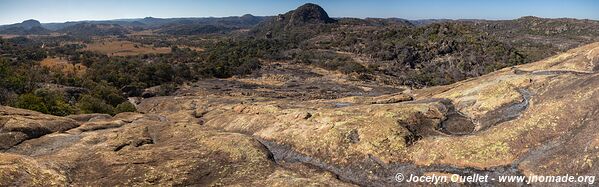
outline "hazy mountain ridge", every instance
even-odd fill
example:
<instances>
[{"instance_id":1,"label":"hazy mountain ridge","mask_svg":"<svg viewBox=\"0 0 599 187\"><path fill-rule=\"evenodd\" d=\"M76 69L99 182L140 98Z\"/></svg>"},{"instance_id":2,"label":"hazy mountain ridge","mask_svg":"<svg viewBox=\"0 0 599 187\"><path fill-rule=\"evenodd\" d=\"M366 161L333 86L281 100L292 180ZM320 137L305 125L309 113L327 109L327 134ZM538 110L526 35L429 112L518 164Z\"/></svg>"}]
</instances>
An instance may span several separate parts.
<instances>
[{"instance_id":1,"label":"hazy mountain ridge","mask_svg":"<svg viewBox=\"0 0 599 187\"><path fill-rule=\"evenodd\" d=\"M364 21L369 24L378 25L399 24L417 26L424 26L435 23L456 22L464 22L478 24L488 24L504 26L504 28L521 29L531 24L522 25L523 22L531 21L558 22L572 23L574 24L584 22L596 25L598 21L594 20L577 19L569 18L543 18L531 16L525 16L517 19L509 20L462 19L427 19L411 20L399 18L366 18L362 19L356 18L330 18L324 9L317 5L313 4L307 4L293 11L277 16L255 16L248 14L241 16L217 17L183 18L157 18L151 17L127 19L101 20L75 21L71 21L60 23L42 23L33 19L18 23L6 25L0 25L0 31L16 27L22 27L27 30L38 26L51 31L58 31L67 27L82 23L97 24L112 24L127 27L159 28L164 26L171 27L175 25L194 25L199 27L209 25L232 28L247 28L269 19L275 19L280 20L286 17L290 22L287 24L294 25L304 22L309 23L331 23L337 20L355 20ZM8 33L13 32L9 30L4 32Z\"/></svg>"},{"instance_id":2,"label":"hazy mountain ridge","mask_svg":"<svg viewBox=\"0 0 599 187\"><path fill-rule=\"evenodd\" d=\"M41 23L37 25L49 30L56 31L71 26L82 23L97 24L110 24L128 27L138 27L151 28L158 27L170 24L201 24L210 25L233 26L251 26L268 17L262 16L254 16L250 14L247 14L242 16L218 17L187 18L155 18L151 17L132 19L99 20L79 21L71 21L60 23ZM18 23L16 24L4 25L0 26L0 30L6 29L12 27L18 27L24 24L22 23ZM37 20L27 20L32 21L39 23Z\"/></svg>"}]
</instances>

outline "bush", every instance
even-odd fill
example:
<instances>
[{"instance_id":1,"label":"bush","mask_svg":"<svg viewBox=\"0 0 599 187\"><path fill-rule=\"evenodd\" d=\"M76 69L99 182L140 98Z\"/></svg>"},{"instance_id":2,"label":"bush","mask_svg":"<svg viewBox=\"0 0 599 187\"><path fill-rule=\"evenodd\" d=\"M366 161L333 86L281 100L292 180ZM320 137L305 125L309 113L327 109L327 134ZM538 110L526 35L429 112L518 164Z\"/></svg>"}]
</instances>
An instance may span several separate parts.
<instances>
[{"instance_id":1,"label":"bush","mask_svg":"<svg viewBox=\"0 0 599 187\"><path fill-rule=\"evenodd\" d=\"M28 94L23 94L18 97L16 102L14 106L20 108L37 111L40 112L44 113L48 113L48 108L45 104L43 98L37 96L31 93L26 93Z\"/></svg>"},{"instance_id":2,"label":"bush","mask_svg":"<svg viewBox=\"0 0 599 187\"><path fill-rule=\"evenodd\" d=\"M157 96L167 96L177 91L177 85L176 85L172 83L167 83L169 84L164 84L159 86L157 94Z\"/></svg>"},{"instance_id":3,"label":"bush","mask_svg":"<svg viewBox=\"0 0 599 187\"><path fill-rule=\"evenodd\" d=\"M101 99L91 96L93 95L85 94L80 98L77 104L82 113L97 113L114 114L115 110L114 107L106 103Z\"/></svg>"},{"instance_id":4,"label":"bush","mask_svg":"<svg viewBox=\"0 0 599 187\"><path fill-rule=\"evenodd\" d=\"M4 88L6 89L20 94L25 92L29 89L28 84L28 79L26 76L22 75L20 71L16 71L19 69L10 66L12 65L4 59L0 59L0 87Z\"/></svg>"},{"instance_id":5,"label":"bush","mask_svg":"<svg viewBox=\"0 0 599 187\"><path fill-rule=\"evenodd\" d=\"M106 102L106 103L112 105L110 106L115 106L125 101L126 101L126 99L121 93L121 91L114 87L103 81L101 83L97 84L93 87L92 92L95 97L100 98Z\"/></svg>"},{"instance_id":6,"label":"bush","mask_svg":"<svg viewBox=\"0 0 599 187\"><path fill-rule=\"evenodd\" d=\"M249 58L249 59L242 62L236 69L236 73L234 74L240 75L251 74L253 70L258 69L261 67L260 62L255 58Z\"/></svg>"},{"instance_id":7,"label":"bush","mask_svg":"<svg viewBox=\"0 0 599 187\"><path fill-rule=\"evenodd\" d=\"M74 108L66 102L62 93L56 91L42 90L36 90L35 93L28 93L20 95L15 103L15 107L27 109L49 114L60 116L64 116L69 115L74 113Z\"/></svg>"},{"instance_id":8,"label":"bush","mask_svg":"<svg viewBox=\"0 0 599 187\"><path fill-rule=\"evenodd\" d=\"M340 67L339 68L340 71L346 74L353 73L353 72L360 73L366 73L367 71L366 67L356 62L350 61L349 61L345 63L345 64Z\"/></svg>"},{"instance_id":9,"label":"bush","mask_svg":"<svg viewBox=\"0 0 599 187\"><path fill-rule=\"evenodd\" d=\"M115 109L116 113L129 112L133 112L137 111L135 106L131 103L127 101L118 105Z\"/></svg>"},{"instance_id":10,"label":"bush","mask_svg":"<svg viewBox=\"0 0 599 187\"><path fill-rule=\"evenodd\" d=\"M11 91L4 88L0 87L0 105L7 105L10 103L15 102L18 96L18 95Z\"/></svg>"},{"instance_id":11,"label":"bush","mask_svg":"<svg viewBox=\"0 0 599 187\"><path fill-rule=\"evenodd\" d=\"M62 92L48 90L40 89L35 91L35 95L42 98L48 110L47 114L50 114L60 116L64 116L69 115L74 113L74 110L72 106L67 103Z\"/></svg>"}]
</instances>

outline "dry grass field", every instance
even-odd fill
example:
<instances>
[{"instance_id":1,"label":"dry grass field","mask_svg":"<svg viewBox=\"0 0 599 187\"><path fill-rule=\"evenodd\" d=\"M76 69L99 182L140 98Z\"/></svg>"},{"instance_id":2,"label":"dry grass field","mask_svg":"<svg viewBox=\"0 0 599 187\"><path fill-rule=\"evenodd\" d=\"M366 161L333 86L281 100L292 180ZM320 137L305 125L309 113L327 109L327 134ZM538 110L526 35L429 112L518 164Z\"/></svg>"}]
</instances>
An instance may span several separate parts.
<instances>
[{"instance_id":1,"label":"dry grass field","mask_svg":"<svg viewBox=\"0 0 599 187\"><path fill-rule=\"evenodd\" d=\"M166 47L154 47L149 45L145 45L128 41L97 41L95 42L87 45L87 46L84 50L97 52L105 54L109 56L128 56L144 54L161 53L167 53L171 52L171 49Z\"/></svg>"},{"instance_id":2,"label":"dry grass field","mask_svg":"<svg viewBox=\"0 0 599 187\"><path fill-rule=\"evenodd\" d=\"M0 34L0 38L7 39L18 37L21 35L16 35L4 34Z\"/></svg>"},{"instance_id":3,"label":"dry grass field","mask_svg":"<svg viewBox=\"0 0 599 187\"><path fill-rule=\"evenodd\" d=\"M178 46L181 47L190 48L190 49L198 52L202 52L206 49L200 47L196 47L182 46Z\"/></svg>"},{"instance_id":4,"label":"dry grass field","mask_svg":"<svg viewBox=\"0 0 599 187\"><path fill-rule=\"evenodd\" d=\"M62 72L66 74L80 76L84 75L87 69L87 67L82 64L73 64L69 63L66 59L58 58L46 58L40 62L40 65L54 71L58 71Z\"/></svg>"}]
</instances>

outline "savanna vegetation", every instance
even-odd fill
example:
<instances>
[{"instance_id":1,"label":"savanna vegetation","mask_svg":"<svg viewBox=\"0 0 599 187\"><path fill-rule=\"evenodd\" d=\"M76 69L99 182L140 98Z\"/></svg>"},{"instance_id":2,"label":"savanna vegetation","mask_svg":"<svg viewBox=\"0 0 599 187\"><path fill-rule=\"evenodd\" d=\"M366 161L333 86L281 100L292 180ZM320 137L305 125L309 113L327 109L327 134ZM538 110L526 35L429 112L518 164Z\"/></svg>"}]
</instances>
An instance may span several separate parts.
<instances>
[{"instance_id":1,"label":"savanna vegetation","mask_svg":"<svg viewBox=\"0 0 599 187\"><path fill-rule=\"evenodd\" d=\"M27 35L35 32L35 37L16 37L8 39L0 39L0 104L24 108L61 116L82 113L100 113L115 114L120 112L135 111L135 106L128 101L128 97L148 97L173 94L182 83L214 78L228 78L254 74L267 62L283 61L311 67L317 67L355 77L359 81L377 81L384 76L384 84L411 86L417 88L447 84L488 73L509 66L532 62L584 43L595 41L599 22L589 20L526 18L503 21L425 21L410 21L396 18L384 19L329 18L326 12L316 5L309 4L284 14L268 17L245 16L221 18L185 18L169 19L147 18L134 21L116 21L71 23L44 25L34 20L29 20L22 23L0 27L1 33ZM30 25L30 30L25 29L22 25Z\"/></svg>"}]
</instances>

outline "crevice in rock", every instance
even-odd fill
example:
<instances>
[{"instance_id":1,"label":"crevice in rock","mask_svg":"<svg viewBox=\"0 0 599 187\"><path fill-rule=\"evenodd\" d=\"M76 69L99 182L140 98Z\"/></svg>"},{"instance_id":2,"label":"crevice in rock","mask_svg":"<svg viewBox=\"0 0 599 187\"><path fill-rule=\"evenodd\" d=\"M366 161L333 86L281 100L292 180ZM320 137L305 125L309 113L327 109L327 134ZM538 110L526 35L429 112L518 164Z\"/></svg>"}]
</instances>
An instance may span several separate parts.
<instances>
[{"instance_id":1,"label":"crevice in rock","mask_svg":"<svg viewBox=\"0 0 599 187\"><path fill-rule=\"evenodd\" d=\"M520 102L509 104L487 113L482 117L477 119L473 119L460 112L451 102L441 102L449 109L445 120L441 122L437 128L437 130L451 136L458 136L474 134L485 130L498 124L516 119L528 108L532 94L527 89L521 88L517 90L522 97L522 101Z\"/></svg>"},{"instance_id":2,"label":"crevice in rock","mask_svg":"<svg viewBox=\"0 0 599 187\"><path fill-rule=\"evenodd\" d=\"M81 129L81 132L86 132L97 131L110 129L117 128L121 127L123 125L108 125L106 126L90 128Z\"/></svg>"},{"instance_id":3,"label":"crevice in rock","mask_svg":"<svg viewBox=\"0 0 599 187\"><path fill-rule=\"evenodd\" d=\"M29 125L30 128L25 128L27 127L19 128L14 128L10 130L13 132L20 132L26 134L28 137L28 139L32 139L42 137L42 136L53 132L51 130L47 128L41 127L35 127L36 125ZM31 128L32 127L34 127L36 128Z\"/></svg>"},{"instance_id":4,"label":"crevice in rock","mask_svg":"<svg viewBox=\"0 0 599 187\"><path fill-rule=\"evenodd\" d=\"M261 139L257 137L253 136L251 137L263 146L261 147L263 147L265 151L266 150L268 155L267 156L268 159L272 161L276 164L280 164L275 158L273 153L268 146L267 146L263 143L262 139Z\"/></svg>"},{"instance_id":5,"label":"crevice in rock","mask_svg":"<svg viewBox=\"0 0 599 187\"><path fill-rule=\"evenodd\" d=\"M9 120L9 118L4 117L0 117L0 128L1 130L4 126Z\"/></svg>"},{"instance_id":6,"label":"crevice in rock","mask_svg":"<svg viewBox=\"0 0 599 187\"><path fill-rule=\"evenodd\" d=\"M109 129L118 128L122 127L122 126L133 123L134 120L117 120L119 121L99 122L88 122L88 123L81 126L77 129L83 132L96 131Z\"/></svg>"},{"instance_id":7,"label":"crevice in rock","mask_svg":"<svg viewBox=\"0 0 599 187\"><path fill-rule=\"evenodd\" d=\"M517 90L521 95L523 100L521 102L510 104L489 112L479 119L477 120L478 122L475 132L483 131L489 128L498 124L516 119L528 108L532 95L527 89L521 88Z\"/></svg>"},{"instance_id":8,"label":"crevice in rock","mask_svg":"<svg viewBox=\"0 0 599 187\"><path fill-rule=\"evenodd\" d=\"M534 70L532 71L522 70L518 68L514 68L513 73L517 75L529 74L536 75L556 75L567 74L582 75L586 75L593 74L593 72L582 71L570 70ZM599 66L595 66L592 71L598 71L594 69L598 67Z\"/></svg>"},{"instance_id":9,"label":"crevice in rock","mask_svg":"<svg viewBox=\"0 0 599 187\"><path fill-rule=\"evenodd\" d=\"M259 138L255 138L270 151L276 163L286 162L291 163L300 163L310 165L335 174L339 180L361 186L403 186L408 183L401 183L396 181L394 177L398 172L408 176L411 174L420 176L430 172L436 172L456 174L463 176L478 174L483 175L489 175L490 178L496 178L500 176L512 175L517 176L523 176L522 172L514 165L494 167L486 169L466 168L462 168L449 165L444 165L436 164L428 166L418 166L411 163L386 164L372 155L363 160L354 160L351 165L337 165L331 164L326 161L322 160L302 154L294 150L291 146L278 143ZM493 186L502 184L495 181L489 181L489 183L466 183L470 186ZM513 183L509 185L522 186L527 186L524 184L519 184Z\"/></svg>"},{"instance_id":10,"label":"crevice in rock","mask_svg":"<svg viewBox=\"0 0 599 187\"><path fill-rule=\"evenodd\" d=\"M150 144L154 144L153 140L149 138L141 138L143 139L138 139L132 140L122 144L116 146L113 150L114 152L118 152L119 151L125 147L127 146L140 147L144 145Z\"/></svg>"},{"instance_id":11,"label":"crevice in rock","mask_svg":"<svg viewBox=\"0 0 599 187\"><path fill-rule=\"evenodd\" d=\"M154 144L155 143L154 138L149 132L148 128L147 126L143 128L143 130L140 137L131 137L131 139L130 140L126 142L116 146L113 150L113 151L117 152L127 146L140 147L144 145L150 144Z\"/></svg>"},{"instance_id":12,"label":"crevice in rock","mask_svg":"<svg viewBox=\"0 0 599 187\"><path fill-rule=\"evenodd\" d=\"M119 151L123 148L129 145L131 143L123 143L125 144L121 144L117 146L113 149L114 152L118 152Z\"/></svg>"}]
</instances>

